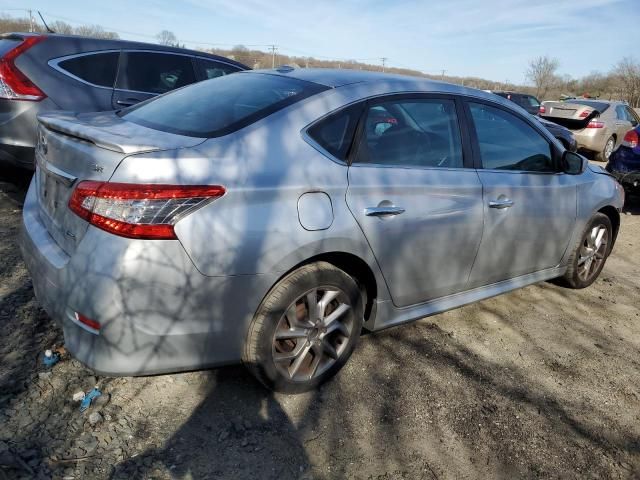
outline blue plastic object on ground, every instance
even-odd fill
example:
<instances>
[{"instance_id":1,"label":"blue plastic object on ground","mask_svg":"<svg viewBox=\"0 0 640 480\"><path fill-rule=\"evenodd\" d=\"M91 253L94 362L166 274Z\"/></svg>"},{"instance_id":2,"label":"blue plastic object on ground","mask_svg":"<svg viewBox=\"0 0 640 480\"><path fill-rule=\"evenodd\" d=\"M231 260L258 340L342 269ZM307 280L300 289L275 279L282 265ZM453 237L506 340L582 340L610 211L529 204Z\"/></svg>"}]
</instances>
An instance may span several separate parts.
<instances>
[{"instance_id":1,"label":"blue plastic object on ground","mask_svg":"<svg viewBox=\"0 0 640 480\"><path fill-rule=\"evenodd\" d=\"M81 403L80 408L80 412L83 412L88 409L91 404L93 400L101 395L101 391L97 388L99 387L94 387L92 390L87 393Z\"/></svg>"},{"instance_id":2,"label":"blue plastic object on ground","mask_svg":"<svg viewBox=\"0 0 640 480\"><path fill-rule=\"evenodd\" d=\"M46 350L45 353L43 360L43 364L48 367L51 367L57 363L60 359L60 354L57 352L53 352L50 350Z\"/></svg>"}]
</instances>

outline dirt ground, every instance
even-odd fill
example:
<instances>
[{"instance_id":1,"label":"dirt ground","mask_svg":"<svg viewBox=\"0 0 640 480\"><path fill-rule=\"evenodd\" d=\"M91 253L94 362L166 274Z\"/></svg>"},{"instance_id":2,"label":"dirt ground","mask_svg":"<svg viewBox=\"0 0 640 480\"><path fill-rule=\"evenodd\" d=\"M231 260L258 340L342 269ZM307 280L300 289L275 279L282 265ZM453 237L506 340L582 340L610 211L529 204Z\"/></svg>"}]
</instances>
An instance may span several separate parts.
<instances>
[{"instance_id":1,"label":"dirt ground","mask_svg":"<svg viewBox=\"0 0 640 480\"><path fill-rule=\"evenodd\" d=\"M141 378L98 378L75 360L67 359L48 370L41 363L42 350L62 340L61 332L38 306L17 245L22 203L27 183L22 173L2 168L0 182L0 478L133 478L224 479L300 478L335 479L640 478L640 206L630 206L623 218L618 243L599 280L590 288L574 292L546 282L402 327L363 336L353 357L337 378L316 392L295 396L275 395L263 389L242 367ZM83 415L72 399L73 393L99 384L105 395Z\"/></svg>"}]
</instances>

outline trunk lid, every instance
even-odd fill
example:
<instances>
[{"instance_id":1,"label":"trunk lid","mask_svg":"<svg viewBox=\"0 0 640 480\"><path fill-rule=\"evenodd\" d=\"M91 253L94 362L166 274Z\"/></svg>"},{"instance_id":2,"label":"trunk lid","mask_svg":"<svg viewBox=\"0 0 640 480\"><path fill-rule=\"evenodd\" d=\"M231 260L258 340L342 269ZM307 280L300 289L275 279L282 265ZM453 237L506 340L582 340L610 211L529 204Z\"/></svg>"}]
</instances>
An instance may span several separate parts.
<instances>
[{"instance_id":1,"label":"trunk lid","mask_svg":"<svg viewBox=\"0 0 640 480\"><path fill-rule=\"evenodd\" d=\"M586 127L590 120L600 115L599 112L592 106L573 103L553 101L546 101L542 104L545 109L545 113L541 113L540 116L546 119L571 130L580 130Z\"/></svg>"},{"instance_id":2,"label":"trunk lid","mask_svg":"<svg viewBox=\"0 0 640 480\"><path fill-rule=\"evenodd\" d=\"M38 194L39 214L50 235L67 254L71 255L86 232L88 223L73 213L67 206L74 188L82 180L108 181L122 160L127 156L139 153L190 147L201 143L203 139L175 135L157 131L125 121L112 112L80 115L64 112L40 115L36 151L36 166L35 181Z\"/></svg>"}]
</instances>

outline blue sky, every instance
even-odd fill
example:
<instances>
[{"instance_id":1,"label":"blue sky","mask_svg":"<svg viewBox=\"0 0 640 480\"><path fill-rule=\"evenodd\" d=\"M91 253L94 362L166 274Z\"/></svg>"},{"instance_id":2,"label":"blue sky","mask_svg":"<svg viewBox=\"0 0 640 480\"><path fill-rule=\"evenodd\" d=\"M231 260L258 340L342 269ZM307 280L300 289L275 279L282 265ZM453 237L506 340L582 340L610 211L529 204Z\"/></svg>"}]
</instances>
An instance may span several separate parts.
<instances>
[{"instance_id":1,"label":"blue sky","mask_svg":"<svg viewBox=\"0 0 640 480\"><path fill-rule=\"evenodd\" d=\"M151 0L98 2L89 0L27 1L0 0L0 13L17 15L16 7L38 9L50 20L61 19L73 24L86 23L103 25L105 29L117 31L122 38L149 41L162 29L170 30L189 47L206 47L205 43L228 45L259 45L276 44L282 53L341 59L365 59L372 63L380 63L380 57L388 57L388 65L412 68L429 73L439 73L443 68L451 75L472 75L503 82L523 83L528 60L539 55L549 54L560 60L560 73L579 77L594 71L606 72L624 56L633 56L640 46L640 0L451 0L447 1L379 0L306 1L302 0Z\"/></svg>"}]
</instances>

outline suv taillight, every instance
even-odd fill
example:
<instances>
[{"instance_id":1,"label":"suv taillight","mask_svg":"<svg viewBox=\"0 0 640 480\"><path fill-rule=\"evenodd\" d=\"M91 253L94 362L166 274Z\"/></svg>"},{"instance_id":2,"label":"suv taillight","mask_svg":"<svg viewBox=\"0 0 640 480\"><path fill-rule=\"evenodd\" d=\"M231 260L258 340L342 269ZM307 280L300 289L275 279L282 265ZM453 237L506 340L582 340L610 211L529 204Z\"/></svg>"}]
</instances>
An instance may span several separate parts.
<instances>
[{"instance_id":1,"label":"suv taillight","mask_svg":"<svg viewBox=\"0 0 640 480\"><path fill-rule=\"evenodd\" d=\"M630 131L626 133L623 139L622 145L631 148L636 148L639 144L639 136L637 131L635 130L630 130Z\"/></svg>"},{"instance_id":2,"label":"suv taillight","mask_svg":"<svg viewBox=\"0 0 640 480\"><path fill-rule=\"evenodd\" d=\"M83 181L77 185L69 201L69 207L73 212L93 225L106 231L119 236L138 239L176 239L174 225L180 219L225 194L225 188L221 186L188 186L153 184L135 184Z\"/></svg>"},{"instance_id":3,"label":"suv taillight","mask_svg":"<svg viewBox=\"0 0 640 480\"><path fill-rule=\"evenodd\" d=\"M15 100L39 101L47 97L24 73L19 70L15 64L15 59L36 44L44 40L47 36L34 36L26 38L14 48L6 53L0 60L0 98Z\"/></svg>"}]
</instances>

